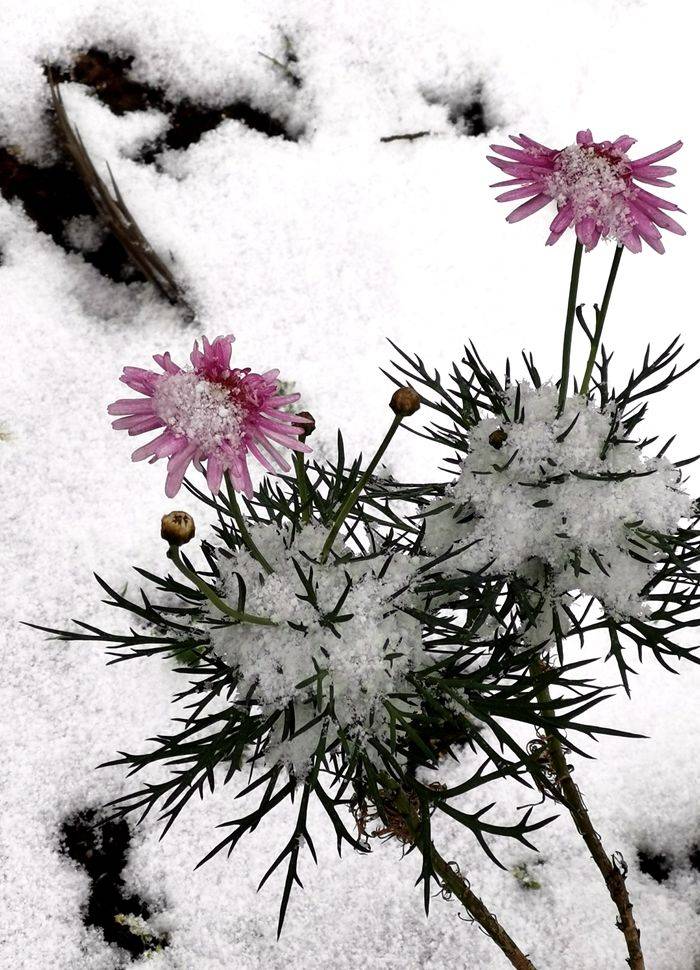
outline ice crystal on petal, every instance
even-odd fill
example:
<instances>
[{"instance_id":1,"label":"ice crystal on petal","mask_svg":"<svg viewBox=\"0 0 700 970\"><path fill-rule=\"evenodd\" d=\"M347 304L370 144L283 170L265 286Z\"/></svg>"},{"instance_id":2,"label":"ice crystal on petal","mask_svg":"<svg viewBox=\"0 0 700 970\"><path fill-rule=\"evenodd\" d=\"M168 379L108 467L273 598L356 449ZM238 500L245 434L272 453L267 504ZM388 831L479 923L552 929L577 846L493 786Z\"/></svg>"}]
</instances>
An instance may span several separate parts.
<instances>
[{"instance_id":1,"label":"ice crystal on petal","mask_svg":"<svg viewBox=\"0 0 700 970\"><path fill-rule=\"evenodd\" d=\"M174 432L192 440L196 440L205 451L212 452L218 448L227 440L236 445L241 438L243 412L230 398L230 392L226 386L203 381L197 374L190 372L170 376L159 381L154 394L154 411Z\"/></svg>"},{"instance_id":2,"label":"ice crystal on petal","mask_svg":"<svg viewBox=\"0 0 700 970\"><path fill-rule=\"evenodd\" d=\"M470 448L450 495L451 503L435 503L426 519L426 544L429 551L438 554L451 546L456 553L444 567L533 578L533 569L546 568L550 592L560 596L576 590L598 599L612 616L624 617L645 613L643 588L652 576L659 553L650 540L652 533L674 533L680 519L690 514L692 501L680 486L680 471L664 458L648 458L631 442L615 443L606 448L613 418L611 407L601 411L581 396L568 398L562 414L557 414L557 390L552 384L535 389L525 382L520 385L520 399L524 414L523 422L501 424L494 417L478 423L471 434ZM507 440L497 451L488 439L500 427L507 429ZM513 408L516 390L509 389L507 406Z\"/></svg>"},{"instance_id":3,"label":"ice crystal on petal","mask_svg":"<svg viewBox=\"0 0 700 970\"><path fill-rule=\"evenodd\" d=\"M407 556L394 556L387 566L384 556L374 560L318 561L328 530L312 523L295 536L272 525L252 527L253 540L275 571L263 576L259 563L245 550L220 565L222 593L231 602L237 602L241 579L246 587L246 610L271 617L279 626L230 625L211 628L211 649L236 671L241 695L250 691L265 715L293 704L297 734L283 741L279 729L273 736L266 758L288 764L300 777L318 742L322 724L302 732L301 728L319 713L318 681L309 682L319 668L322 672L320 707L324 707L333 691L333 721L360 742L371 735L387 741L390 721L383 700L410 689L405 676L428 662L422 639L421 623L400 609L415 599L409 588L413 568ZM315 602L311 603L298 571L312 578ZM328 743L335 737L331 728Z\"/></svg>"}]
</instances>

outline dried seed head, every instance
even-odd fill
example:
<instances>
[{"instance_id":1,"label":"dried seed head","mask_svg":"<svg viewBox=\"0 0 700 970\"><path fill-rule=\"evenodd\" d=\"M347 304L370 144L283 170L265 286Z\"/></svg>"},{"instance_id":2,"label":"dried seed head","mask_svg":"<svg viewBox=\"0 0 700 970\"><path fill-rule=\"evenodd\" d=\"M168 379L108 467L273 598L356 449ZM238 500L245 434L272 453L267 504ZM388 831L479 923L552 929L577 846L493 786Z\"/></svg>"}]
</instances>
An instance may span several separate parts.
<instances>
[{"instance_id":1,"label":"dried seed head","mask_svg":"<svg viewBox=\"0 0 700 970\"><path fill-rule=\"evenodd\" d=\"M191 540L195 534L195 525L194 521L190 515L183 511L173 511L163 516L161 520L161 537L172 545L180 546L185 544Z\"/></svg>"},{"instance_id":2,"label":"dried seed head","mask_svg":"<svg viewBox=\"0 0 700 970\"><path fill-rule=\"evenodd\" d=\"M401 387L395 391L391 398L390 405L391 408L397 416L406 417L415 413L420 408L420 396L415 390L409 387Z\"/></svg>"},{"instance_id":3,"label":"dried seed head","mask_svg":"<svg viewBox=\"0 0 700 970\"><path fill-rule=\"evenodd\" d=\"M306 419L306 423L301 426L302 430L299 436L299 440L303 442L316 430L316 423L312 414L306 410L298 413L298 417Z\"/></svg>"},{"instance_id":4,"label":"dried seed head","mask_svg":"<svg viewBox=\"0 0 700 970\"><path fill-rule=\"evenodd\" d=\"M489 436L489 444L496 449L500 449L506 441L508 437L507 432L500 428L496 428Z\"/></svg>"}]
</instances>

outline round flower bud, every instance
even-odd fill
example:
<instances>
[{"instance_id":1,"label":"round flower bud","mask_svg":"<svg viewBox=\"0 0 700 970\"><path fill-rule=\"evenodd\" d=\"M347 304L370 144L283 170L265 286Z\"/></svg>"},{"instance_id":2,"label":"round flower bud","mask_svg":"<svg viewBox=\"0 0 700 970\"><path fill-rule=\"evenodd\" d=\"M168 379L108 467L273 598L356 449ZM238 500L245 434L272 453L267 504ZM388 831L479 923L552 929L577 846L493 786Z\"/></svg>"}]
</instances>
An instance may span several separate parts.
<instances>
[{"instance_id":1,"label":"round flower bud","mask_svg":"<svg viewBox=\"0 0 700 970\"><path fill-rule=\"evenodd\" d=\"M415 390L409 387L401 387L396 390L392 396L390 403L391 408L397 416L406 417L415 413L420 408L420 396Z\"/></svg>"},{"instance_id":2,"label":"round flower bud","mask_svg":"<svg viewBox=\"0 0 700 970\"><path fill-rule=\"evenodd\" d=\"M299 436L299 440L303 443L316 429L316 423L312 414L306 410L298 413L298 417L306 419L306 422L302 425L300 425L301 429Z\"/></svg>"},{"instance_id":3,"label":"round flower bud","mask_svg":"<svg viewBox=\"0 0 700 970\"><path fill-rule=\"evenodd\" d=\"M496 449L500 449L506 441L508 437L507 432L500 428L496 428L489 436L488 441L491 446Z\"/></svg>"},{"instance_id":4,"label":"round flower bud","mask_svg":"<svg viewBox=\"0 0 700 970\"><path fill-rule=\"evenodd\" d=\"M195 534L195 523L191 516L187 513L183 511L172 511L161 518L161 537L172 545L180 546L185 544L191 540Z\"/></svg>"}]
</instances>

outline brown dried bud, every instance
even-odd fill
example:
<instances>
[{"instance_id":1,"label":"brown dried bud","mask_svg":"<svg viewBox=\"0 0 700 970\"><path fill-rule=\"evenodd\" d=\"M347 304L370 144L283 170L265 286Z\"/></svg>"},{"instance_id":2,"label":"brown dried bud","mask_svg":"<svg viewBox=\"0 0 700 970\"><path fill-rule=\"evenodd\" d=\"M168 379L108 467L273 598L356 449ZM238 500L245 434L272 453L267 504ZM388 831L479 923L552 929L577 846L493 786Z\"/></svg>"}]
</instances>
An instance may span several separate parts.
<instances>
[{"instance_id":1,"label":"brown dried bud","mask_svg":"<svg viewBox=\"0 0 700 970\"><path fill-rule=\"evenodd\" d=\"M500 449L506 441L508 437L507 432L500 428L496 428L489 436L489 444L496 449Z\"/></svg>"},{"instance_id":2,"label":"brown dried bud","mask_svg":"<svg viewBox=\"0 0 700 970\"><path fill-rule=\"evenodd\" d=\"M161 537L172 545L180 546L185 544L191 540L195 534L195 523L191 516L187 513L183 511L172 511L161 518Z\"/></svg>"},{"instance_id":3,"label":"brown dried bud","mask_svg":"<svg viewBox=\"0 0 700 970\"><path fill-rule=\"evenodd\" d=\"M306 419L306 422L301 426L301 432L298 439L303 443L316 429L316 423L312 414L306 410L298 413L298 417Z\"/></svg>"},{"instance_id":4,"label":"brown dried bud","mask_svg":"<svg viewBox=\"0 0 700 970\"><path fill-rule=\"evenodd\" d=\"M420 408L420 396L415 390L408 386L397 389L392 396L390 403L391 408L397 416L406 417L415 413Z\"/></svg>"}]
</instances>

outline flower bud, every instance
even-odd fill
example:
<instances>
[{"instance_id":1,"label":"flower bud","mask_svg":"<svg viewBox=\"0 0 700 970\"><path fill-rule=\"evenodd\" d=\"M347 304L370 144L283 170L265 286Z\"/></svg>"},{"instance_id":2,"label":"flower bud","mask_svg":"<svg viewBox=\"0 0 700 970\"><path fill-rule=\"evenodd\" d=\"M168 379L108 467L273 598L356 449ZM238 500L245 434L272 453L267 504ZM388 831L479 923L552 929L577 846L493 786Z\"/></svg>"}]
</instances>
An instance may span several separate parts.
<instances>
[{"instance_id":1,"label":"flower bud","mask_svg":"<svg viewBox=\"0 0 700 970\"><path fill-rule=\"evenodd\" d=\"M187 513L183 511L172 511L161 518L161 537L171 545L180 546L185 544L191 540L195 534L195 523L191 516Z\"/></svg>"},{"instance_id":2,"label":"flower bud","mask_svg":"<svg viewBox=\"0 0 700 970\"><path fill-rule=\"evenodd\" d=\"M508 437L507 432L500 428L496 428L489 436L488 441L491 446L496 449L500 449L506 441Z\"/></svg>"},{"instance_id":3,"label":"flower bud","mask_svg":"<svg viewBox=\"0 0 700 970\"><path fill-rule=\"evenodd\" d=\"M299 426L302 428L298 439L303 443L316 429L316 423L312 414L306 410L298 413L297 417L306 419L304 424Z\"/></svg>"},{"instance_id":4,"label":"flower bud","mask_svg":"<svg viewBox=\"0 0 700 970\"><path fill-rule=\"evenodd\" d=\"M406 417L415 413L420 408L420 396L412 387L401 387L396 390L392 396L390 403L391 408L397 416Z\"/></svg>"}]
</instances>

